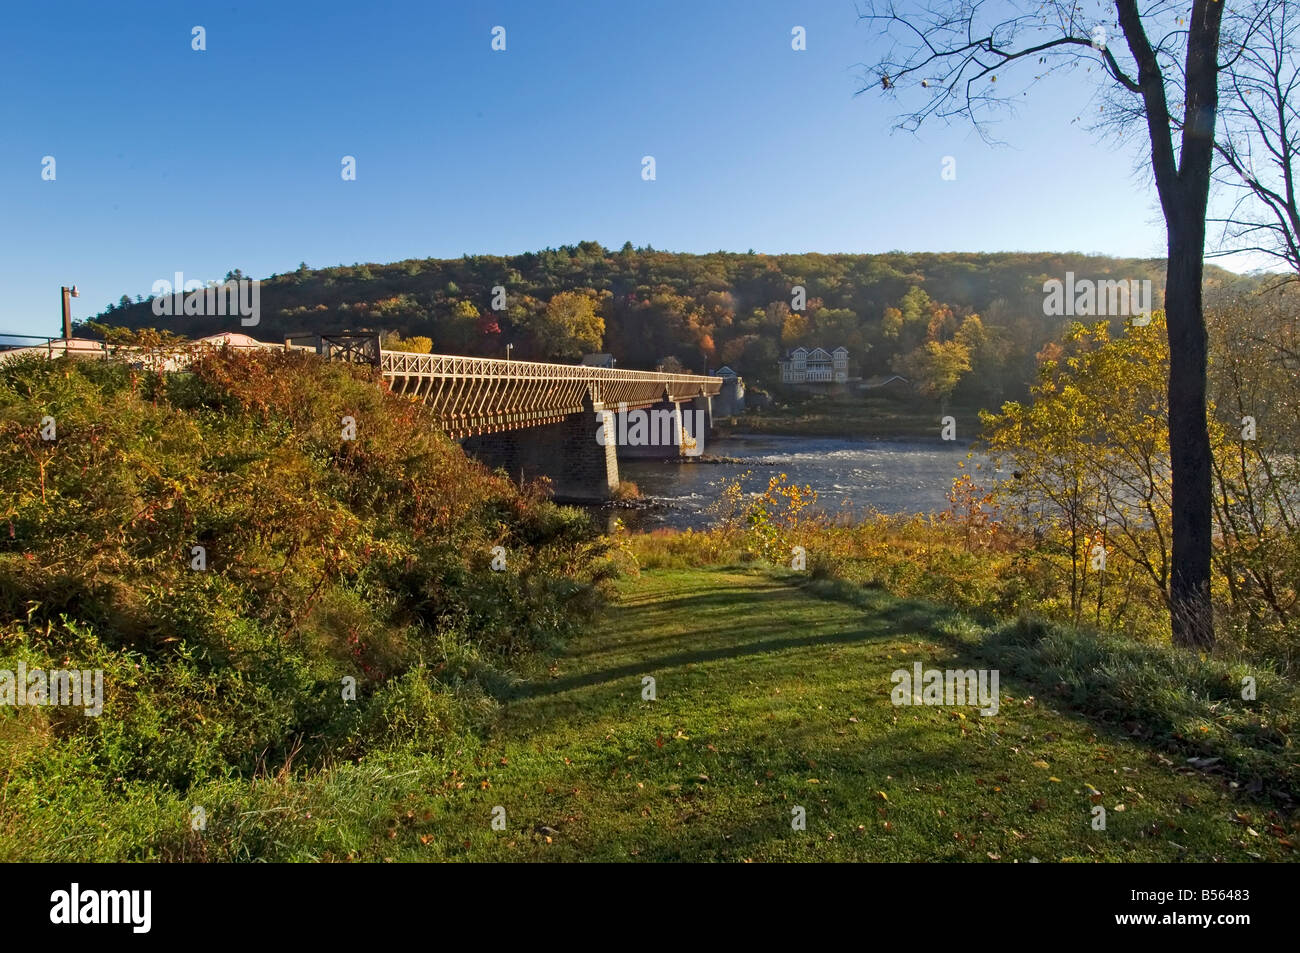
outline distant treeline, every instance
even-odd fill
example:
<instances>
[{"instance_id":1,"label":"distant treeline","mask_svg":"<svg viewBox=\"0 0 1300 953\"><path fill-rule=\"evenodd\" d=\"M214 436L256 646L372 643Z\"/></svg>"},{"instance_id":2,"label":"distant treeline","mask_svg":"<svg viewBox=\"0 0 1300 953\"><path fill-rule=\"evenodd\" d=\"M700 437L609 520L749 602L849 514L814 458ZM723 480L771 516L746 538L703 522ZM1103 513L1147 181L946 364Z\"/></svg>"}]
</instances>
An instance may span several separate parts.
<instances>
[{"instance_id":1,"label":"distant treeline","mask_svg":"<svg viewBox=\"0 0 1300 953\"><path fill-rule=\"evenodd\" d=\"M800 345L849 348L853 375L905 374L923 394L942 398L954 395L987 404L1026 394L1043 348L1053 348L1074 316L1045 316L1043 283L1068 278L1151 283L1155 308L1163 305L1164 260L1124 259L1068 253L767 255L752 253L679 254L626 245L614 252L593 241L512 256L469 256L311 269L307 266L262 281L260 324L244 329L234 317L156 316L148 299L124 297L95 320L128 327L156 327L191 336L238 329L272 341L288 333L370 328L410 339L427 337L434 352L498 356L512 343L515 359L572 361L585 352L610 351L625 368L679 367L699 373L726 363L755 385L779 382L777 360L786 349Z\"/></svg>"}]
</instances>

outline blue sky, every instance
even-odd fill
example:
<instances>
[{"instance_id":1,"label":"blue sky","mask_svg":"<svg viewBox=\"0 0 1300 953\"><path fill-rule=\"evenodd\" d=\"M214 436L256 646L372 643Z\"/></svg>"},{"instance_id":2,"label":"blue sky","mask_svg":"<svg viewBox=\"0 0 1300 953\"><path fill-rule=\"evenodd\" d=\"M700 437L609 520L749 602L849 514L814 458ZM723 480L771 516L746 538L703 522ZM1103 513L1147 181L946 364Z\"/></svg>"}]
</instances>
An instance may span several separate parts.
<instances>
[{"instance_id":1,"label":"blue sky","mask_svg":"<svg viewBox=\"0 0 1300 953\"><path fill-rule=\"evenodd\" d=\"M146 294L161 277L219 278L236 266L253 278L310 266L473 253L514 253L586 240L688 251L822 252L1068 250L1138 256L1163 256L1163 226L1136 154L1099 141L1079 123L1092 90L1084 73L1031 91L1019 116L997 128L1007 147L988 147L965 125L927 127L919 137L890 131L899 106L871 92L855 97L862 65L879 51L850 0L717 2L367 2L96 2L10 5L0 43L0 128L0 331L57 334L59 285L77 283L74 317L92 316L123 294ZM791 50L791 28L806 27L807 51ZM194 25L206 28L206 52L190 49ZM344 155L357 158L356 181L339 176ZM495 25L506 27L506 52L490 49ZM656 181L640 177L644 154L656 157ZM945 155L956 158L956 181L939 176ZM54 182L40 177L47 154L57 161Z\"/></svg>"}]
</instances>

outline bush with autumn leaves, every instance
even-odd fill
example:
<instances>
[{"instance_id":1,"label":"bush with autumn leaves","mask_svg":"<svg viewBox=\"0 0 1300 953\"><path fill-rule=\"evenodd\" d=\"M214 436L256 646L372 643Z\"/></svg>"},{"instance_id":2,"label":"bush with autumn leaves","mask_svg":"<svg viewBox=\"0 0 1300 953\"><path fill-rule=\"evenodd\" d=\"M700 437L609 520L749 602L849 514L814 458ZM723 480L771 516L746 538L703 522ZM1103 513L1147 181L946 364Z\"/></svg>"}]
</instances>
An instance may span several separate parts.
<instances>
[{"instance_id":1,"label":"bush with autumn leaves","mask_svg":"<svg viewBox=\"0 0 1300 953\"><path fill-rule=\"evenodd\" d=\"M389 393L368 369L321 363L313 354L216 351L204 353L183 373L163 373L116 362L16 360L0 365L0 640L0 668L104 668L106 710L96 719L69 708L6 708L0 712L0 769L33 782L75 775L184 787L209 777L243 775L290 763L316 766L406 741L433 748L491 719L499 698L534 654L562 641L597 609L612 565L584 515L557 506L470 461L421 407ZM493 547L505 550L505 569L493 571ZM42 437L42 420L53 424L55 440ZM355 439L345 439L346 417L355 423ZM343 696L355 678L355 701Z\"/></svg>"}]
</instances>

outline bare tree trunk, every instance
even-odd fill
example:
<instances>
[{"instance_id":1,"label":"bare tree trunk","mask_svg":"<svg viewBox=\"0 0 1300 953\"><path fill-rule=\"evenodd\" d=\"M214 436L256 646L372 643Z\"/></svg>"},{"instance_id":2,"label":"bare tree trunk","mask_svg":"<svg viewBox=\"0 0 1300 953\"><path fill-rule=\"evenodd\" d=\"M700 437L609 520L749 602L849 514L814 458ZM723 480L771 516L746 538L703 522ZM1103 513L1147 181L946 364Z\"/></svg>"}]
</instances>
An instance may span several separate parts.
<instances>
[{"instance_id":1,"label":"bare tree trunk","mask_svg":"<svg viewBox=\"0 0 1300 953\"><path fill-rule=\"evenodd\" d=\"M1210 589L1212 545L1212 461L1206 409L1207 334L1202 305L1204 219L1193 214L1170 221L1168 270L1165 299L1170 358L1168 393L1170 458L1172 473L1172 570L1170 588L1172 634L1176 644L1207 649L1215 644Z\"/></svg>"},{"instance_id":2,"label":"bare tree trunk","mask_svg":"<svg viewBox=\"0 0 1300 953\"><path fill-rule=\"evenodd\" d=\"M1154 177L1167 226L1168 254L1165 302L1170 356L1169 397L1169 438L1172 485L1172 546L1170 594L1172 639L1177 646L1211 648L1215 639L1210 589L1212 554L1212 464L1206 408L1208 338L1203 311L1203 262L1208 201L1218 101L1218 53L1222 4L1216 0L1194 0L1189 22L1183 117L1177 125L1182 135L1181 150L1175 155L1165 81L1143 25L1136 0L1115 0L1120 23L1139 70L1137 83L1145 102Z\"/></svg>"}]
</instances>

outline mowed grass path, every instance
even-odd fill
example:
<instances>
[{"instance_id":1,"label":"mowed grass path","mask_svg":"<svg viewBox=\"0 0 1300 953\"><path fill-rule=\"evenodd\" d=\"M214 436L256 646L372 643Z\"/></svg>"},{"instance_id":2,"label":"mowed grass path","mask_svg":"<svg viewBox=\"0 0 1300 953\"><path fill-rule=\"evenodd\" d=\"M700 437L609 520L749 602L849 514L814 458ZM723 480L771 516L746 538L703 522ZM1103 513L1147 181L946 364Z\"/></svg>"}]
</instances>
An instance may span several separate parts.
<instances>
[{"instance_id":1,"label":"mowed grass path","mask_svg":"<svg viewBox=\"0 0 1300 953\"><path fill-rule=\"evenodd\" d=\"M810 595L795 578L742 569L649 572L621 584L622 597L607 621L519 690L498 733L478 750L462 749L447 777L398 804L381 842L353 855L366 859L795 861L1025 861L1292 860L1267 832L1267 809L1234 796L1221 778L1191 772L1179 759L1033 697L1036 687L1002 681L1000 713L984 718L973 708L893 706L890 673L918 661L938 669L988 666L931 629L938 613L879 594L868 609ZM1094 789L1107 813L1105 831L1092 829ZM642 676L656 679L656 701L642 699ZM792 808L806 811L806 831L792 830ZM506 830L492 830L492 811L505 808Z\"/></svg>"}]
</instances>

